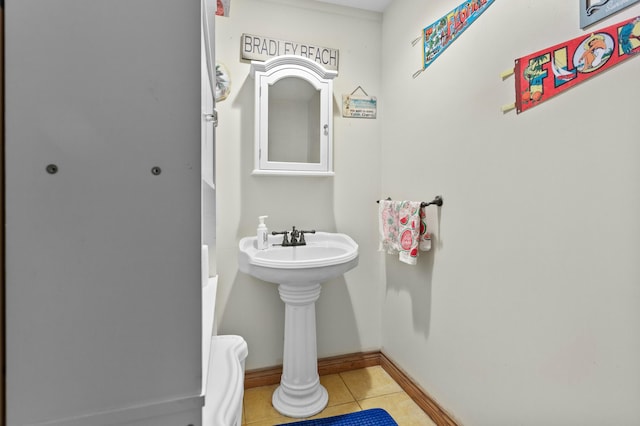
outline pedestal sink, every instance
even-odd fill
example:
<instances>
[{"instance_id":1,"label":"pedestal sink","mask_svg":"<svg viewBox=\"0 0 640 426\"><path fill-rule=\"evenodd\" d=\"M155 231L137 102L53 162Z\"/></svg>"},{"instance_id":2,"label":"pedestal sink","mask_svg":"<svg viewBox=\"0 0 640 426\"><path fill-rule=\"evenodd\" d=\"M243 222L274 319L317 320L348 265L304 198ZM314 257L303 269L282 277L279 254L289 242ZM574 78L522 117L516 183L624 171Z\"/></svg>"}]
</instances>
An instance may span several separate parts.
<instances>
[{"instance_id":1,"label":"pedestal sink","mask_svg":"<svg viewBox=\"0 0 640 426\"><path fill-rule=\"evenodd\" d=\"M278 288L281 299L285 304L285 318L283 368L280 385L275 391L272 398L272 404L282 415L298 418L310 417L322 411L327 406L328 396L326 389L320 384L317 366L315 303L321 293L321 283L341 275L358 265L358 245L348 235L336 233L317 232L313 234L305 234L306 246L287 247L279 246L282 241L282 236L269 235L269 247L265 250L257 250L256 237L247 237L240 240L239 247L239 269L243 272L265 281L278 284Z\"/></svg>"}]
</instances>

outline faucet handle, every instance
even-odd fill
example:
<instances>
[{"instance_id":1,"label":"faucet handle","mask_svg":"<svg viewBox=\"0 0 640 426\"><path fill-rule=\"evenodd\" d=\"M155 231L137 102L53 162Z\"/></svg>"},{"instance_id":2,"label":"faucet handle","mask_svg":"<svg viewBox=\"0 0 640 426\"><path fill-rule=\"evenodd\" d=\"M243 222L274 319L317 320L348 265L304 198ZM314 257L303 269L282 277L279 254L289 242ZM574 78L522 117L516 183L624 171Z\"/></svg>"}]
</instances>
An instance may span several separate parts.
<instances>
[{"instance_id":1,"label":"faucet handle","mask_svg":"<svg viewBox=\"0 0 640 426\"><path fill-rule=\"evenodd\" d=\"M299 242L301 245L307 244L306 243L304 235L306 233L316 234L314 233L317 231L313 230L307 231L305 230L301 230L299 231L300 235Z\"/></svg>"},{"instance_id":2,"label":"faucet handle","mask_svg":"<svg viewBox=\"0 0 640 426\"><path fill-rule=\"evenodd\" d=\"M282 244L284 246L289 245L288 235L289 231L274 231L273 230L272 235L283 235L283 239Z\"/></svg>"}]
</instances>

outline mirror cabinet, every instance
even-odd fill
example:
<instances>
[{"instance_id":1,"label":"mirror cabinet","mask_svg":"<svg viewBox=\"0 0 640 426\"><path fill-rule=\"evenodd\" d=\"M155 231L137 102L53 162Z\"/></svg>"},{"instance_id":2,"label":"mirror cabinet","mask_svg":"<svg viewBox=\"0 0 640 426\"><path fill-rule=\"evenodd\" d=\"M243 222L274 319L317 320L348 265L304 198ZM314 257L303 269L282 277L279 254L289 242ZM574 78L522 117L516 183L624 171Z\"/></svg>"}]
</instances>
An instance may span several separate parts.
<instances>
[{"instance_id":1,"label":"mirror cabinet","mask_svg":"<svg viewBox=\"0 0 640 426\"><path fill-rule=\"evenodd\" d=\"M333 175L332 147L333 119L333 78L337 75L337 71L329 70L313 61L301 56L283 55L263 62L253 61L251 65L252 75L255 81L255 160L253 174L308 175L329 176Z\"/></svg>"}]
</instances>

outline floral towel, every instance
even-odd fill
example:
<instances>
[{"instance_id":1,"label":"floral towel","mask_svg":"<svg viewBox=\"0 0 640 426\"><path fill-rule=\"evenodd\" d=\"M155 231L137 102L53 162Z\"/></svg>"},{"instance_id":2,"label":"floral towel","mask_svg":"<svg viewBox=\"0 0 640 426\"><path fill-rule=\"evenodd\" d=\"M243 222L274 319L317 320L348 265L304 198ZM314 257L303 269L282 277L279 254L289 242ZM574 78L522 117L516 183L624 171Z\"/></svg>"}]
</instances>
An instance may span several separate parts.
<instances>
[{"instance_id":1,"label":"floral towel","mask_svg":"<svg viewBox=\"0 0 640 426\"><path fill-rule=\"evenodd\" d=\"M420 251L427 251L431 250L431 234L427 232L426 207L422 207L420 210L420 226L419 247Z\"/></svg>"},{"instance_id":2,"label":"floral towel","mask_svg":"<svg viewBox=\"0 0 640 426\"><path fill-rule=\"evenodd\" d=\"M394 254L399 252L398 239L399 232L398 225L398 215L397 202L389 200L379 200L379 239L380 237L379 251L385 251L390 254Z\"/></svg>"},{"instance_id":3,"label":"floral towel","mask_svg":"<svg viewBox=\"0 0 640 426\"><path fill-rule=\"evenodd\" d=\"M415 265L418 257L418 250L430 250L430 236L426 231L426 222L424 208L422 208L420 202L410 201L401 201L381 200L379 207L379 224L380 240L379 251L385 251L390 254L399 254L400 261L408 264Z\"/></svg>"}]
</instances>

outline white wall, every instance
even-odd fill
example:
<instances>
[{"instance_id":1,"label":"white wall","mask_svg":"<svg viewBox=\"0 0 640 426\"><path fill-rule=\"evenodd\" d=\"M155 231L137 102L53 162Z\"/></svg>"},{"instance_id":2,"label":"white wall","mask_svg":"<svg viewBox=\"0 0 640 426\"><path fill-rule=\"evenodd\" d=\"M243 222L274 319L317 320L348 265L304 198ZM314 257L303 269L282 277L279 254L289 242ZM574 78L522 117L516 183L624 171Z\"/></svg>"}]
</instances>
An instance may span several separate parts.
<instances>
[{"instance_id":1,"label":"white wall","mask_svg":"<svg viewBox=\"0 0 640 426\"><path fill-rule=\"evenodd\" d=\"M578 1L536 0L497 1L416 80L410 76L421 66L420 47L409 44L427 26L462 2L395 1L384 14L382 46L382 193L398 199L427 199L441 193L445 204L430 223L437 239L434 251L420 256L417 267L406 266L390 256L386 258L386 286L382 327L383 349L466 426L640 424L640 257L640 177L638 121L640 59L634 58L520 115L501 113L500 106L514 100L514 77L501 81L500 72L513 66L514 59L587 33L579 29ZM592 27L598 29L640 14L638 5Z\"/></svg>"},{"instance_id":2,"label":"white wall","mask_svg":"<svg viewBox=\"0 0 640 426\"><path fill-rule=\"evenodd\" d=\"M379 197L380 179L380 120L342 119L340 109L341 95L351 93L359 84L371 95L380 95L381 15L303 0L233 0L230 17L216 17L216 58L229 69L232 81L232 91L228 99L217 104L220 121L216 136L216 177L218 209L217 254L219 289L216 317L222 334L241 334L249 344L248 370L282 363L284 306L279 298L276 285L261 282L237 270L237 243L242 236L255 235L258 215L268 215L267 224L271 230L284 230L293 227L348 233L360 244L360 266L341 277L325 284L317 306L318 355L322 357L380 348L381 308L383 276L376 244L375 200ZM340 51L339 75L334 81L334 159L335 177L290 177L252 176L254 143L253 80L250 76L250 64L240 59L240 38L243 33L259 35L334 48Z\"/></svg>"},{"instance_id":3,"label":"white wall","mask_svg":"<svg viewBox=\"0 0 640 426\"><path fill-rule=\"evenodd\" d=\"M360 266L326 286L318 303L318 347L320 357L380 347L465 425L544 425L639 424L640 335L639 238L640 194L638 190L640 147L635 129L640 61L633 58L523 114L502 114L499 107L514 100L514 77L501 81L499 73L512 66L514 59L580 35L577 3L548 0L497 2L417 79L410 77L421 66L420 47L409 44L422 30L461 2L430 4L416 0L395 1L385 13L382 25L374 15L310 2L234 0L230 18L217 18L217 58L231 70L233 92L229 99L217 105L221 118L217 133L219 316L222 332L243 334L250 346L248 369L281 364L283 308L274 287L237 272L237 240L255 232L256 216L268 213L270 229L284 229L292 225L347 232L361 244ZM380 96L378 120L343 120L336 104L335 178L251 177L253 145L253 93L248 64L239 60L240 35L244 32L340 48L340 75L335 81L335 101L361 84L369 94ZM376 252L375 198L427 200L440 193L446 200L442 210L430 209L435 246L412 267ZM639 14L640 6L635 6L593 27L600 28Z\"/></svg>"}]
</instances>

